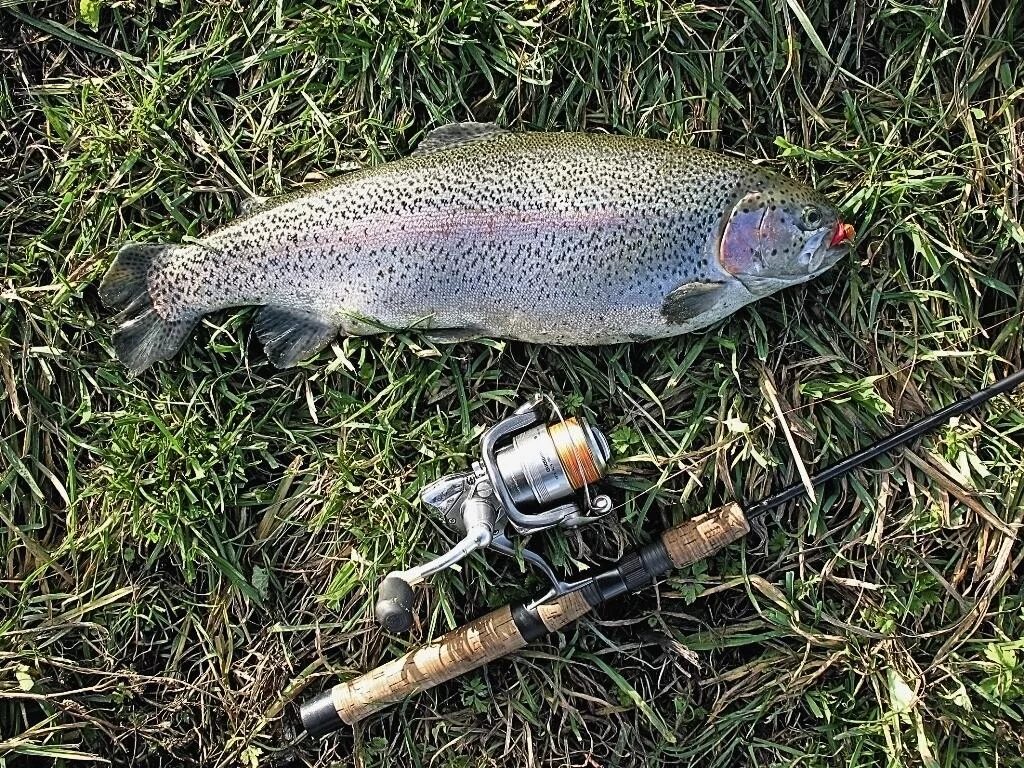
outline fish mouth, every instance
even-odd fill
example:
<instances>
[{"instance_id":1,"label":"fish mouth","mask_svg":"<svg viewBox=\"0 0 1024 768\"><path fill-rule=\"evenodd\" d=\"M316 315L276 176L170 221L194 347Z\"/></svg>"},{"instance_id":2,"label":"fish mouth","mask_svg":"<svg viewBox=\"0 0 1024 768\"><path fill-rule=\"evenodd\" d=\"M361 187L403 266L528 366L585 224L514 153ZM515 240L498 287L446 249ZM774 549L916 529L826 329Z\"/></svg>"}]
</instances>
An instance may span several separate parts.
<instances>
[{"instance_id":1,"label":"fish mouth","mask_svg":"<svg viewBox=\"0 0 1024 768\"><path fill-rule=\"evenodd\" d=\"M836 248L844 245L848 247L852 244L856 234L854 227L841 221L837 221L836 228L829 242L829 248Z\"/></svg>"},{"instance_id":2,"label":"fish mouth","mask_svg":"<svg viewBox=\"0 0 1024 768\"><path fill-rule=\"evenodd\" d=\"M823 238L819 246L810 260L804 279L816 277L829 269L837 263L841 257L848 253L852 247L853 227L840 223L835 233L828 239Z\"/></svg>"}]
</instances>

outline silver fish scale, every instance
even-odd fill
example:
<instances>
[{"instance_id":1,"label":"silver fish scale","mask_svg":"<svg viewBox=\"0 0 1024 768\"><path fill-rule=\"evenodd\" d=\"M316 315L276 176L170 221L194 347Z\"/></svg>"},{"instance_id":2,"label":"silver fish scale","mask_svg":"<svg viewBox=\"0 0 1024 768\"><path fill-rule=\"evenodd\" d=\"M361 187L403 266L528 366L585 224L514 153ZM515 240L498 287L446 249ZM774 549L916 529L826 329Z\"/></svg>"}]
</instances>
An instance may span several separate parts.
<instances>
[{"instance_id":1,"label":"silver fish scale","mask_svg":"<svg viewBox=\"0 0 1024 768\"><path fill-rule=\"evenodd\" d=\"M716 320L755 298L717 263L717 243L725 215L744 192L790 183L745 161L655 140L582 134L500 133L488 139L421 154L342 177L338 182L243 218L210 234L198 244L170 249L150 266L147 281L155 309L167 321L187 320L223 307L256 304L308 312L336 324L345 333L367 333L389 328L469 328L486 335L552 343L608 343L675 334ZM668 323L661 310L666 297L676 286L695 281L722 281L727 285L710 320L702 314L679 324Z\"/></svg>"}]
</instances>

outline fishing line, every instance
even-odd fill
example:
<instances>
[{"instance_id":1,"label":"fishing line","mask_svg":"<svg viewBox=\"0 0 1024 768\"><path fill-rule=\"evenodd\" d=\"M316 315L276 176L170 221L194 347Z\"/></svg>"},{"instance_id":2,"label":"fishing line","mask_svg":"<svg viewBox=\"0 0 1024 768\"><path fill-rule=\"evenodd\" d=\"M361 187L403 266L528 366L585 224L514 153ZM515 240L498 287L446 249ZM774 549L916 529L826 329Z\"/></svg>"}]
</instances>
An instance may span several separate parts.
<instances>
[{"instance_id":1,"label":"fishing line","mask_svg":"<svg viewBox=\"0 0 1024 768\"><path fill-rule=\"evenodd\" d=\"M593 504L590 492L590 484L587 479L587 473L584 468L578 451L572 450L572 457L580 476L583 480L583 492L587 508L591 508ZM559 424L565 426L567 422L558 404L550 393L545 392L541 395L550 405L553 412L556 416Z\"/></svg>"}]
</instances>

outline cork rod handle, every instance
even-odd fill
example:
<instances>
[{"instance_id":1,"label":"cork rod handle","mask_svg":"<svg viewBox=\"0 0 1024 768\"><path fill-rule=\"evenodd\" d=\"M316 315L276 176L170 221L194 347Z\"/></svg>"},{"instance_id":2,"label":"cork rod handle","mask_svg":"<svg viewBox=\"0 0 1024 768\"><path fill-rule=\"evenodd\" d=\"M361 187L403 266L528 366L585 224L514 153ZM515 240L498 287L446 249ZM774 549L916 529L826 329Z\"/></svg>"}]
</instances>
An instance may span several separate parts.
<instances>
[{"instance_id":1,"label":"cork rod handle","mask_svg":"<svg viewBox=\"0 0 1024 768\"><path fill-rule=\"evenodd\" d=\"M354 679L335 686L331 692L331 700L339 718L350 725L387 706L477 668L522 648L526 643L513 618L510 606L504 606L425 645ZM537 610L547 631L556 631L583 615L591 608L579 593L569 593L546 603Z\"/></svg>"},{"instance_id":2,"label":"cork rod handle","mask_svg":"<svg viewBox=\"0 0 1024 768\"><path fill-rule=\"evenodd\" d=\"M561 629L582 616L608 597L637 589L657 579L669 570L701 560L746 534L750 528L738 504L729 504L685 522L663 533L659 545L650 545L642 552L633 553L622 560L606 594L598 585L592 590L579 590L542 603L530 611L535 617L531 629L521 630L510 606L504 606L384 665L336 686L302 707L302 721L311 735L319 736L334 730L343 722L351 725L388 706L521 649L528 641L524 631L531 637Z\"/></svg>"},{"instance_id":3,"label":"cork rod handle","mask_svg":"<svg viewBox=\"0 0 1024 768\"><path fill-rule=\"evenodd\" d=\"M686 521L662 533L661 540L674 567L678 568L704 559L747 534L750 528L742 509L738 503L730 503Z\"/></svg>"}]
</instances>

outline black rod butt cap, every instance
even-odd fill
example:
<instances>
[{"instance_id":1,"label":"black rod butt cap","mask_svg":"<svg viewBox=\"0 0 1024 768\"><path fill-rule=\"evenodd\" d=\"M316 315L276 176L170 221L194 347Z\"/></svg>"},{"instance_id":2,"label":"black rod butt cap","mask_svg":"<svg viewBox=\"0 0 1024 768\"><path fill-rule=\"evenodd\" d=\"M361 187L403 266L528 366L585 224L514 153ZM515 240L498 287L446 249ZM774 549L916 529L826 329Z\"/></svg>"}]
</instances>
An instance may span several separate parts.
<instances>
[{"instance_id":1,"label":"black rod butt cap","mask_svg":"<svg viewBox=\"0 0 1024 768\"><path fill-rule=\"evenodd\" d=\"M317 697L304 703L300 707L300 718L303 726L308 734L314 738L319 738L340 728L344 725L334 705L332 691L328 690Z\"/></svg>"}]
</instances>

